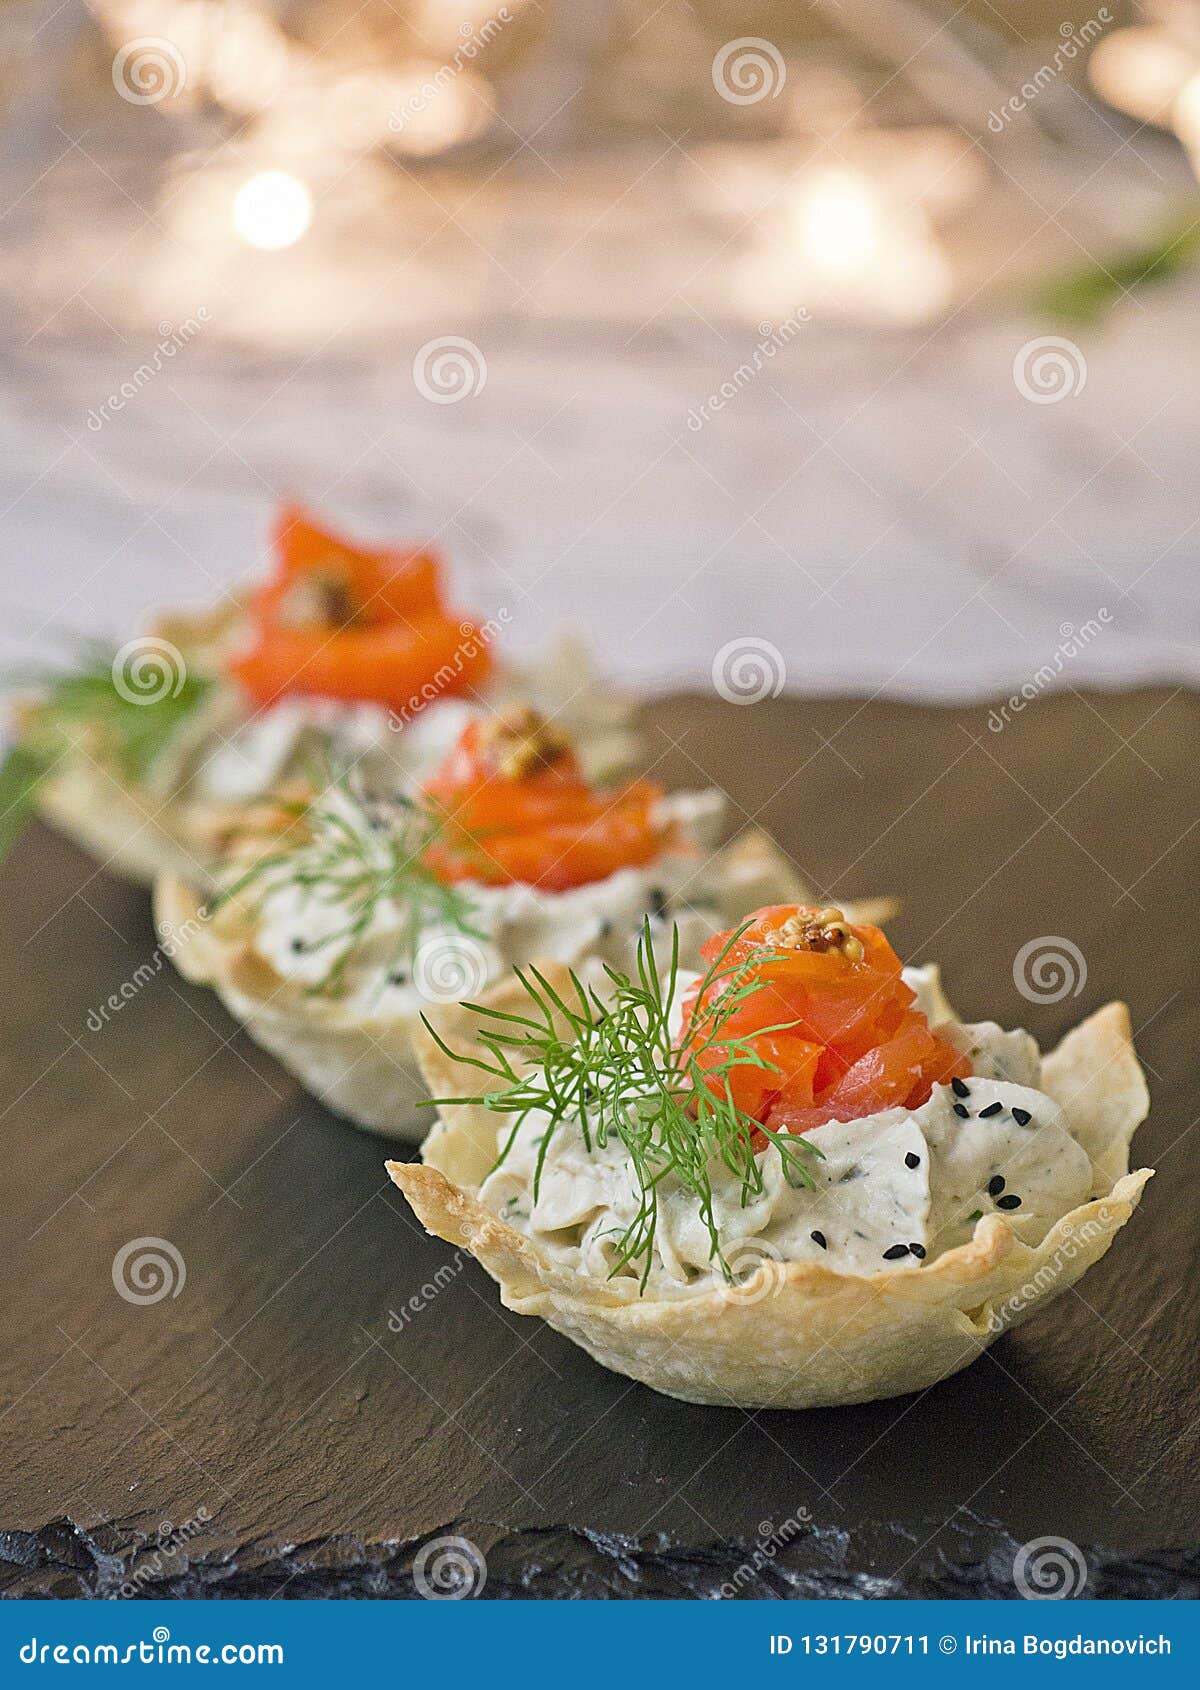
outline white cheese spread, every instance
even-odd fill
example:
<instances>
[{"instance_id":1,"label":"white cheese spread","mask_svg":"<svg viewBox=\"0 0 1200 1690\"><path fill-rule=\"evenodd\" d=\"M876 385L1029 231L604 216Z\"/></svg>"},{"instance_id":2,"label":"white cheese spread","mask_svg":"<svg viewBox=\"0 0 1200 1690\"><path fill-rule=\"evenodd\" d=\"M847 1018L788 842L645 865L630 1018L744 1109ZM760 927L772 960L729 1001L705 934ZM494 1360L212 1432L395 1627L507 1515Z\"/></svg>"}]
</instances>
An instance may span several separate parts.
<instances>
[{"instance_id":1,"label":"white cheese spread","mask_svg":"<svg viewBox=\"0 0 1200 1690\"><path fill-rule=\"evenodd\" d=\"M1029 1034L952 1021L933 970L905 969L920 1008L937 1013L937 1032L973 1053L974 1076L955 1088L940 1084L917 1109L894 1108L848 1122L832 1121L810 1132L807 1139L822 1155L808 1159L814 1189L789 1183L778 1151L771 1145L758 1154L763 1189L746 1197L740 1181L717 1160L710 1167L716 1225L726 1263L737 1280L766 1260L820 1262L838 1273L917 1272L923 1263L970 1239L982 1213L1001 1212L1026 1243L1038 1243L1061 1216L1087 1198L1092 1182L1091 1160L1071 1132L1060 1106L1038 1088L1041 1056ZM486 1207L534 1240L547 1258L586 1275L607 1278L618 1264L618 1242L637 1214L641 1199L633 1166L618 1137L588 1150L578 1122L565 1118L553 1131L534 1198L534 1173L551 1119L539 1112L524 1119L504 1160L487 1178L479 1195ZM661 1183L647 1289L659 1298L709 1290L726 1280L694 1196L670 1173ZM513 1122L497 1116L497 1152L507 1143ZM641 1262L617 1269L632 1279L642 1272ZM677 1002L690 980L681 976Z\"/></svg>"}]
</instances>

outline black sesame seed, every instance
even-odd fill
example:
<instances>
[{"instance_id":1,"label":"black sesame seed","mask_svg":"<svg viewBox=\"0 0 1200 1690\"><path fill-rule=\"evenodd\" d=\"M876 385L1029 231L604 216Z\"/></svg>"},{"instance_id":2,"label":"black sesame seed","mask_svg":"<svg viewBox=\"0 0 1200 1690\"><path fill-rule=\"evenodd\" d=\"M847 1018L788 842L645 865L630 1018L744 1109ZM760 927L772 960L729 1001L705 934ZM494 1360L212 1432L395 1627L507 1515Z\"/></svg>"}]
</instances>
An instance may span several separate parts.
<instances>
[{"instance_id":1,"label":"black sesame seed","mask_svg":"<svg viewBox=\"0 0 1200 1690\"><path fill-rule=\"evenodd\" d=\"M920 1158L918 1154L913 1152L908 1152L905 1156L904 1160L907 1167L911 1169L917 1168L920 1164Z\"/></svg>"},{"instance_id":2,"label":"black sesame seed","mask_svg":"<svg viewBox=\"0 0 1200 1690\"><path fill-rule=\"evenodd\" d=\"M919 1260L923 1260L926 1255L926 1250L923 1245L913 1242L908 1247L910 1253Z\"/></svg>"},{"instance_id":3,"label":"black sesame seed","mask_svg":"<svg viewBox=\"0 0 1200 1690\"><path fill-rule=\"evenodd\" d=\"M598 936L602 939L606 939L611 936L613 929L613 923L609 920L605 919L601 923Z\"/></svg>"},{"instance_id":4,"label":"black sesame seed","mask_svg":"<svg viewBox=\"0 0 1200 1690\"><path fill-rule=\"evenodd\" d=\"M302 953L306 948L306 942L301 936L296 936L291 939L290 944L292 951L296 953Z\"/></svg>"},{"instance_id":5,"label":"black sesame seed","mask_svg":"<svg viewBox=\"0 0 1200 1690\"><path fill-rule=\"evenodd\" d=\"M997 1100L979 1111L979 1118L991 1118L1002 1111L1003 1104Z\"/></svg>"},{"instance_id":6,"label":"black sesame seed","mask_svg":"<svg viewBox=\"0 0 1200 1690\"><path fill-rule=\"evenodd\" d=\"M649 890L650 913L655 921L665 922L668 916L668 905L666 895L662 888L656 886Z\"/></svg>"},{"instance_id":7,"label":"black sesame seed","mask_svg":"<svg viewBox=\"0 0 1200 1690\"><path fill-rule=\"evenodd\" d=\"M1004 1176L996 1174L988 1181L987 1190L989 1196L996 1197L1004 1190L1006 1182Z\"/></svg>"},{"instance_id":8,"label":"black sesame seed","mask_svg":"<svg viewBox=\"0 0 1200 1690\"><path fill-rule=\"evenodd\" d=\"M397 969L390 972L387 977L388 983L394 986L400 986L408 983L408 976L405 971Z\"/></svg>"},{"instance_id":9,"label":"black sesame seed","mask_svg":"<svg viewBox=\"0 0 1200 1690\"><path fill-rule=\"evenodd\" d=\"M813 1230L810 1235L811 1239L822 1249L827 1249L828 1247L825 1235L820 1230Z\"/></svg>"},{"instance_id":10,"label":"black sesame seed","mask_svg":"<svg viewBox=\"0 0 1200 1690\"><path fill-rule=\"evenodd\" d=\"M953 1107L954 1113L962 1119L970 1119L970 1112L964 1104L960 1103L955 1103Z\"/></svg>"},{"instance_id":11,"label":"black sesame seed","mask_svg":"<svg viewBox=\"0 0 1200 1690\"><path fill-rule=\"evenodd\" d=\"M883 1260L897 1260L909 1254L910 1250L910 1245L901 1243L892 1246L883 1253Z\"/></svg>"},{"instance_id":12,"label":"black sesame seed","mask_svg":"<svg viewBox=\"0 0 1200 1690\"><path fill-rule=\"evenodd\" d=\"M1013 1118L1019 1125L1024 1126L1028 1125L1032 1117L1029 1111L1014 1106L1011 1111Z\"/></svg>"},{"instance_id":13,"label":"black sesame seed","mask_svg":"<svg viewBox=\"0 0 1200 1690\"><path fill-rule=\"evenodd\" d=\"M1011 1193L1000 1197L996 1201L997 1208L1007 1210L1014 1210L1021 1205L1022 1199L1017 1195Z\"/></svg>"},{"instance_id":14,"label":"black sesame seed","mask_svg":"<svg viewBox=\"0 0 1200 1690\"><path fill-rule=\"evenodd\" d=\"M953 1077L950 1082L952 1089L957 1097L965 1099L970 1096L970 1089L960 1077Z\"/></svg>"}]
</instances>

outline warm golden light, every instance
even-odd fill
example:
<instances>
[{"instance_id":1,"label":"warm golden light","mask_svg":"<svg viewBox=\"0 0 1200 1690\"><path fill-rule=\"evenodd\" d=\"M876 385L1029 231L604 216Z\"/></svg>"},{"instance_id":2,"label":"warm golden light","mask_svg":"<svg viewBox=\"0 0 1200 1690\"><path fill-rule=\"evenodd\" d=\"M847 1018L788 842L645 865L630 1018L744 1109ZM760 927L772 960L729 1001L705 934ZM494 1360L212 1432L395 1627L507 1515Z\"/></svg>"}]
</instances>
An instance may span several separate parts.
<instances>
[{"instance_id":1,"label":"warm golden light","mask_svg":"<svg viewBox=\"0 0 1200 1690\"><path fill-rule=\"evenodd\" d=\"M454 69L421 59L407 59L400 73L388 80L391 108L387 122L389 144L397 151L416 157L428 157L480 135L493 119L496 99L491 84L470 70Z\"/></svg>"},{"instance_id":2,"label":"warm golden light","mask_svg":"<svg viewBox=\"0 0 1200 1690\"><path fill-rule=\"evenodd\" d=\"M1186 41L1178 39L1166 28L1149 25L1122 29L1098 41L1088 61L1088 78L1096 92L1111 105L1142 122L1166 126L1171 122L1171 109L1185 83L1198 67L1197 54Z\"/></svg>"},{"instance_id":3,"label":"warm golden light","mask_svg":"<svg viewBox=\"0 0 1200 1690\"><path fill-rule=\"evenodd\" d=\"M1195 170L1200 174L1200 74L1194 74L1182 87L1173 105L1171 115L1172 125L1185 149Z\"/></svg>"},{"instance_id":4,"label":"warm golden light","mask_svg":"<svg viewBox=\"0 0 1200 1690\"><path fill-rule=\"evenodd\" d=\"M253 175L239 189L233 202L233 224L237 233L247 244L262 250L280 250L298 242L310 227L313 213L312 195L306 184L298 178L280 170L269 170Z\"/></svg>"},{"instance_id":5,"label":"warm golden light","mask_svg":"<svg viewBox=\"0 0 1200 1690\"><path fill-rule=\"evenodd\" d=\"M878 194L864 175L855 171L832 170L818 174L800 197L796 212L800 249L805 262L826 275L839 276L861 272L876 256L880 240L881 208Z\"/></svg>"}]
</instances>

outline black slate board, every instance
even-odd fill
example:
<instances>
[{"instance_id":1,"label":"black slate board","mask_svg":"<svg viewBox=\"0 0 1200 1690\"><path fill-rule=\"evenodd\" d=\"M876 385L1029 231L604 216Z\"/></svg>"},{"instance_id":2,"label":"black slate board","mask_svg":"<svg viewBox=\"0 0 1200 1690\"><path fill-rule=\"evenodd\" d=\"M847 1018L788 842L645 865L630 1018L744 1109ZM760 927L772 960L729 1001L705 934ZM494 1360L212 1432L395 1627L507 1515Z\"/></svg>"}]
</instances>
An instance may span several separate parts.
<instances>
[{"instance_id":1,"label":"black slate board","mask_svg":"<svg viewBox=\"0 0 1200 1690\"><path fill-rule=\"evenodd\" d=\"M484 1273L420 1231L381 1169L386 1146L330 1117L248 1041L213 999L156 963L145 895L109 879L61 840L34 829L2 871L3 1115L6 1137L0 1588L10 1595L413 1596L412 1558L431 1535L464 1534L488 1557L488 1595L642 1595L787 1594L1014 1596L1012 1558L1026 1540L1055 1535L1083 1547L1090 1565L1085 1595L1195 1595L1200 1586L1199 1224L1189 1168L1197 1119L1196 846L1200 837L1199 700L1190 694L1146 691L1045 699L994 733L985 707L942 711L854 701L771 701L748 708L674 699L646 712L656 776L674 784L723 784L739 819L766 824L824 894L893 891L906 900L892 937L906 957L936 956L962 1012L1031 1026L1045 1044L1110 996L1128 998L1155 1101L1136 1151L1160 1170L1132 1224L1087 1281L964 1373L923 1396L840 1410L749 1414L677 1404L606 1372L542 1325L502 1311ZM1016 994L1011 961L1028 938L1067 935L1088 959L1080 996L1032 1007ZM170 1239L187 1265L179 1295L139 1308L115 1293L113 1255L144 1235ZM126 982L129 999L95 1031L99 1006ZM390 1327L414 1294L428 1306Z\"/></svg>"}]
</instances>

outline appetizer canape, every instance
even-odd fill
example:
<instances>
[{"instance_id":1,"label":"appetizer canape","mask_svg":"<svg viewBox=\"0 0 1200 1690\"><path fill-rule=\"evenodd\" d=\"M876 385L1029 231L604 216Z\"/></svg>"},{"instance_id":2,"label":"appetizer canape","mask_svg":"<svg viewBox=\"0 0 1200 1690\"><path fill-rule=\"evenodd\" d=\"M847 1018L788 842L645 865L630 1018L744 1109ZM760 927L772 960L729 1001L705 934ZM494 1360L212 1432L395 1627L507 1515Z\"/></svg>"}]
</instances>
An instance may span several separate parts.
<instances>
[{"instance_id":1,"label":"appetizer canape","mask_svg":"<svg viewBox=\"0 0 1200 1690\"><path fill-rule=\"evenodd\" d=\"M387 1164L426 1229L477 1255L511 1310L541 1316L607 1367L686 1401L792 1408L866 1401L926 1388L972 1362L994 1338L1076 1281L1129 1218L1151 1170L1128 1173L1128 1141L1149 1107L1123 1004L1101 1008L1044 1058L1029 1033L959 1022L941 995L936 969L904 969L882 933L831 908L773 906L703 945L704 973L684 973L675 955L659 980L663 948L647 928L635 968L599 994L566 968L524 973L503 1014L464 1006L431 1018L420 1054L441 1113L417 1164Z\"/></svg>"},{"instance_id":2,"label":"appetizer canape","mask_svg":"<svg viewBox=\"0 0 1200 1690\"><path fill-rule=\"evenodd\" d=\"M316 756L327 754L355 763L365 790L392 790L438 763L472 712L523 699L545 710L576 735L590 773L612 774L630 758L629 707L597 686L577 643L567 640L536 665L501 666L493 649L507 614L481 622L463 618L447 601L439 560L428 550L371 550L351 545L289 506L281 512L274 529L274 568L270 579L207 614L167 616L116 652L90 646L76 668L46 677L17 708L15 746L0 769L0 841L10 842L20 817L34 808L116 871L146 883L167 870L205 879L249 805L305 774Z\"/></svg>"},{"instance_id":3,"label":"appetizer canape","mask_svg":"<svg viewBox=\"0 0 1200 1690\"><path fill-rule=\"evenodd\" d=\"M415 792L384 798L364 796L354 778L337 780L296 816L292 828L240 866L234 857L206 920L200 893L176 877L161 881L155 899L160 931L182 973L212 986L251 1033L332 1108L371 1129L417 1143L431 1121L411 1040L429 1006L468 999L487 1003L514 965L564 963L597 977L605 964L630 969L647 913L658 930L678 924L683 954L694 962L707 935L770 897L795 896L795 873L764 836L755 834L712 854L723 801L717 792L666 794L647 779L606 791L590 785L568 740L536 713L524 708L468 723L446 760Z\"/></svg>"}]
</instances>

